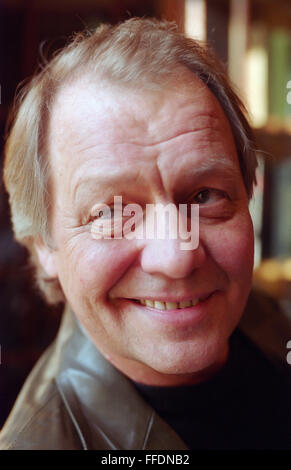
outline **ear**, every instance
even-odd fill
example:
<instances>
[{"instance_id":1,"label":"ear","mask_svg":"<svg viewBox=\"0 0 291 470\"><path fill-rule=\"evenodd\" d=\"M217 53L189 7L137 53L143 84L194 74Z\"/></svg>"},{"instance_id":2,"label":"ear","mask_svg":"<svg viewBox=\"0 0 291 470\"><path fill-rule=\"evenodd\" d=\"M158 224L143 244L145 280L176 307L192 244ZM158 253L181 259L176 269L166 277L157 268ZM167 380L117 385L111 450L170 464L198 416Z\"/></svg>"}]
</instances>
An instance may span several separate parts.
<instances>
[{"instance_id":1,"label":"ear","mask_svg":"<svg viewBox=\"0 0 291 470\"><path fill-rule=\"evenodd\" d=\"M45 243L41 237L38 237L34 242L34 247L39 263L43 269L50 278L58 278L58 271L56 265L55 254L56 252Z\"/></svg>"}]
</instances>

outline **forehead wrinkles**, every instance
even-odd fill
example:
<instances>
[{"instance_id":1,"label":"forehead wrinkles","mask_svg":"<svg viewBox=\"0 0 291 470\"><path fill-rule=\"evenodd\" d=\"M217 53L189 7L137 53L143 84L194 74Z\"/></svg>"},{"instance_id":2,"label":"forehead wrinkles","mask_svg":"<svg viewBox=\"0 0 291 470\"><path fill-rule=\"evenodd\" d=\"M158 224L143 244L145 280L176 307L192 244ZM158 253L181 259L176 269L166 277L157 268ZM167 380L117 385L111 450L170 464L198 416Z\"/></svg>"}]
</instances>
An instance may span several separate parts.
<instances>
[{"instance_id":1,"label":"forehead wrinkles","mask_svg":"<svg viewBox=\"0 0 291 470\"><path fill-rule=\"evenodd\" d=\"M140 90L108 84L106 85L94 82L88 77L63 86L57 93L51 112L51 131L55 136L75 138L75 133L71 133L71 128L75 127L80 135L80 118L86 117L88 126L93 128L98 134L98 126L96 126L96 119L102 126L102 138L106 137L106 129L110 130L110 137L112 137L112 127L114 127L115 137L119 139L128 134L131 138L131 129L143 136L152 136L153 142L158 141L155 137L156 126L158 121L160 126L159 130L171 131L169 128L174 127L181 118L180 105L183 105L183 113L193 114L193 105L197 112L197 118L201 114L218 115L219 111L218 103L213 102L212 92L192 73L188 71L183 71L184 80L169 86L165 85L159 89L155 90L144 89ZM175 110L171 106L175 100ZM169 134L164 138L170 138Z\"/></svg>"}]
</instances>

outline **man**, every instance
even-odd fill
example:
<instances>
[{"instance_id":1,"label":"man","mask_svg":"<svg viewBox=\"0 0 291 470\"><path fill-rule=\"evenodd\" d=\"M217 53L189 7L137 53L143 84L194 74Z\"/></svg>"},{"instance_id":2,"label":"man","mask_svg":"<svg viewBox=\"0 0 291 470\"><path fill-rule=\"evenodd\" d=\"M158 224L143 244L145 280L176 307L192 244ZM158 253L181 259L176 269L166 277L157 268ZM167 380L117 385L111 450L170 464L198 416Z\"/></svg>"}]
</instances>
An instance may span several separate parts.
<instances>
[{"instance_id":1,"label":"man","mask_svg":"<svg viewBox=\"0 0 291 470\"><path fill-rule=\"evenodd\" d=\"M140 449L287 448L289 440L288 379L284 368L278 367L238 328L251 288L253 263L253 231L248 205L255 179L256 157L249 126L244 116L242 105L227 81L223 68L207 49L179 34L171 23L134 18L114 27L102 26L90 35L79 35L36 76L24 94L6 146L5 181L9 192L16 239L27 246L37 267L39 283L50 302L65 300L66 309L58 338L40 360L29 377L2 432L1 443L3 449ZM192 228L185 235L170 236L173 222L157 217L157 224L165 227L164 238L137 229L151 217L147 209L170 204L171 215L179 213L181 225ZM198 223L188 210L199 205L199 242L189 250L180 244L194 235ZM133 206L141 214L128 229ZM123 205L115 210L116 201Z\"/></svg>"}]
</instances>

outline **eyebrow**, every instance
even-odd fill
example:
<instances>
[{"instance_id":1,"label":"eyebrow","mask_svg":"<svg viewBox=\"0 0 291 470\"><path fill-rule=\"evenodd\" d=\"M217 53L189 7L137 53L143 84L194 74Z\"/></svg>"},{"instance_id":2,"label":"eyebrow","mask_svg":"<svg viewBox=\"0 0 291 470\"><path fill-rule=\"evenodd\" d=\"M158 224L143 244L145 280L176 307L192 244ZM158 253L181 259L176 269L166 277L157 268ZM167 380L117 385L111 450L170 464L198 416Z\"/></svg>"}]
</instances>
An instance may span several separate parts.
<instances>
[{"instance_id":1,"label":"eyebrow","mask_svg":"<svg viewBox=\"0 0 291 470\"><path fill-rule=\"evenodd\" d=\"M240 173L240 169L238 165L236 165L234 161L224 156L216 156L208 158L199 165L194 171L197 176L211 173L212 172L224 172L228 176L238 176Z\"/></svg>"},{"instance_id":2,"label":"eyebrow","mask_svg":"<svg viewBox=\"0 0 291 470\"><path fill-rule=\"evenodd\" d=\"M127 170L121 173L115 174L110 173L110 168L107 169L101 173L97 171L97 172L92 173L80 181L78 180L74 186L72 191L74 202L76 202L80 194L84 188L87 192L88 185L94 184L96 187L96 193L99 192L104 196L108 193L112 193L113 192L109 189L117 183L121 186L128 186L129 183L136 179L137 175L135 174L129 174Z\"/></svg>"}]
</instances>

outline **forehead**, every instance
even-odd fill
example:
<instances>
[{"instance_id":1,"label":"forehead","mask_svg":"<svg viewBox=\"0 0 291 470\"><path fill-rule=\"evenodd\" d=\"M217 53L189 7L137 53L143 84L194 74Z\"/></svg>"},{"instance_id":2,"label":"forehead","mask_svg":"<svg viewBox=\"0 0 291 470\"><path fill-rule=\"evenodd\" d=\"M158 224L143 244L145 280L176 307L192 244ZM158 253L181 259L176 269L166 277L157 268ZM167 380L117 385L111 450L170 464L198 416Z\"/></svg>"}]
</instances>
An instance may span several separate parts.
<instances>
[{"instance_id":1,"label":"forehead","mask_svg":"<svg viewBox=\"0 0 291 470\"><path fill-rule=\"evenodd\" d=\"M230 126L218 101L206 86L191 71L183 70L179 80L171 81L159 89L131 88L97 82L91 77L86 77L71 84L67 84L57 95L51 114L49 137L49 152L53 168L69 177L74 177L73 173L83 172L85 168L101 167L114 173L117 167L123 168L130 173L131 165L144 164L145 160L152 163L159 158L161 166L179 166L194 148L196 152L200 152L200 162L208 153L223 153L227 152L237 158Z\"/></svg>"},{"instance_id":2,"label":"forehead","mask_svg":"<svg viewBox=\"0 0 291 470\"><path fill-rule=\"evenodd\" d=\"M80 138L85 134L89 137L90 131L94 129L94 136L102 135L103 140L108 136L113 138L112 129L117 140L131 134L131 132L140 133L140 138L150 136L158 141L161 131L164 131L164 138L170 137L173 127L179 131L182 113L185 121L189 121L189 130L197 117L212 118L222 119L222 123L228 127L222 108L215 97L201 80L188 70L181 68L180 78L176 80L171 80L155 89L121 86L101 82L89 76L73 82L64 86L57 95L51 114L50 129L50 134L60 138L73 137L73 143L77 138L76 128ZM84 129L80 124L81 119L86 119L86 125ZM184 107L180 113L180 106ZM119 122L116 127L116 118ZM157 129L157 120L160 125Z\"/></svg>"}]
</instances>

